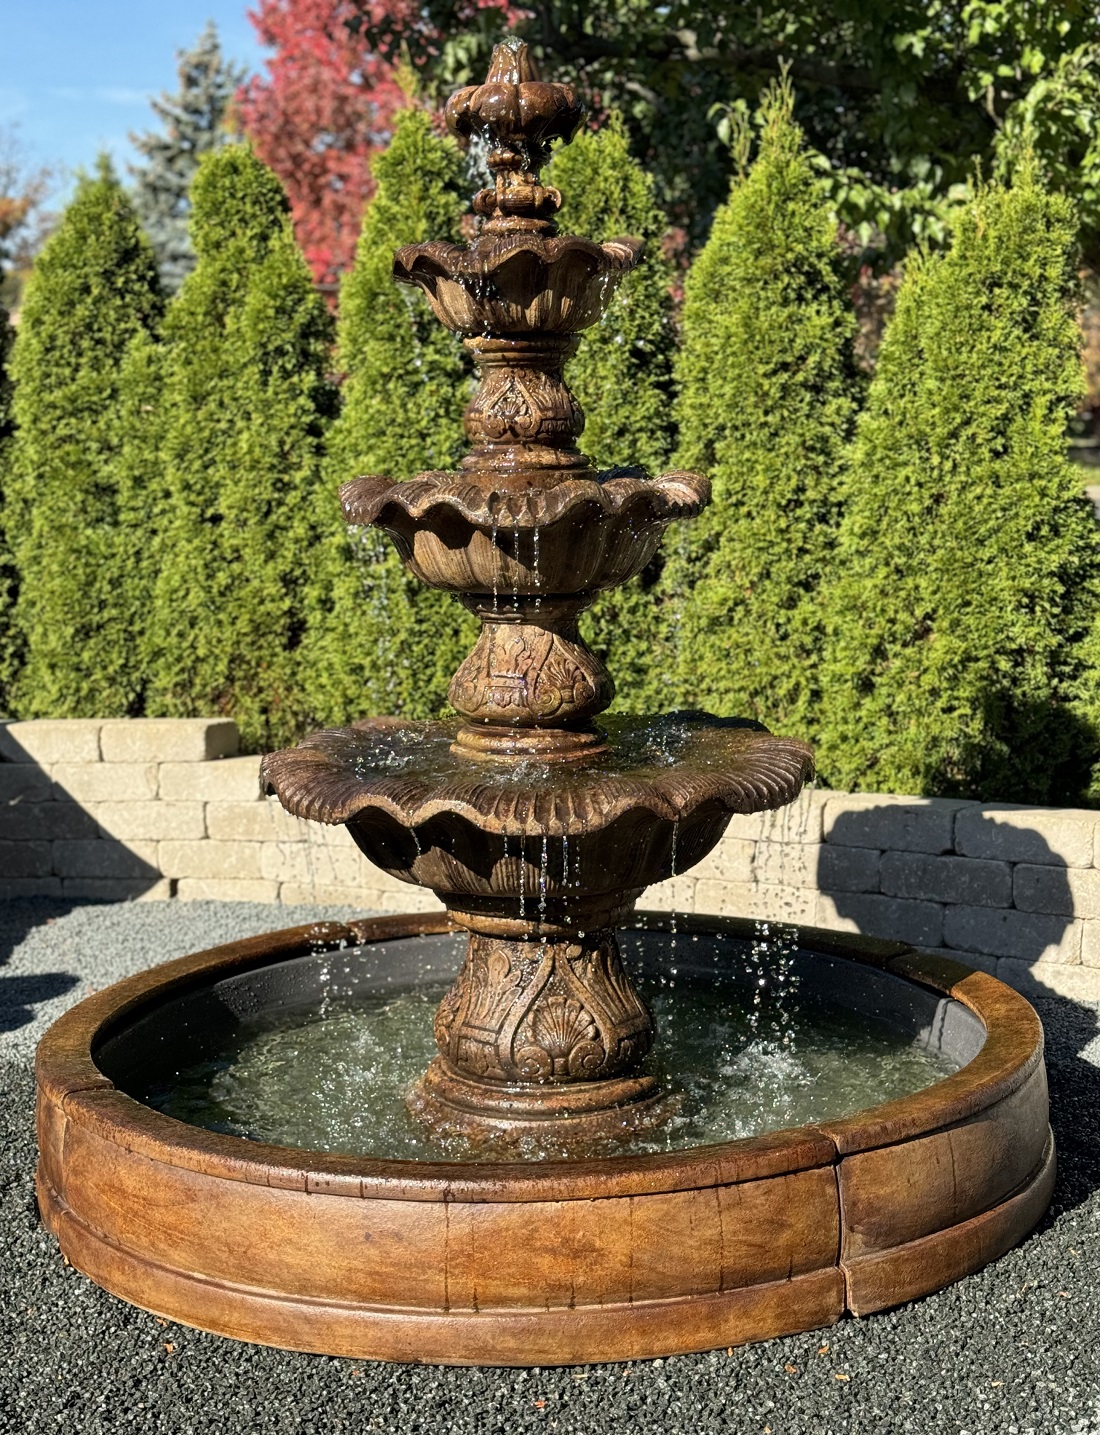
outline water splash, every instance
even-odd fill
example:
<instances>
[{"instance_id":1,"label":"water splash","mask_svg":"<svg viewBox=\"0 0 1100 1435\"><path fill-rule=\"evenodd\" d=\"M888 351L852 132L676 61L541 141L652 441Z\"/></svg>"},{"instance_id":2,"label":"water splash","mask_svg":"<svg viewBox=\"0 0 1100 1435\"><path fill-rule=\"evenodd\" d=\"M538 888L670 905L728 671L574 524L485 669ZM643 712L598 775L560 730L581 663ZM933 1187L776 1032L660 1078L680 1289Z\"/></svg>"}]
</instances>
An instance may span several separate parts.
<instances>
[{"instance_id":1,"label":"water splash","mask_svg":"<svg viewBox=\"0 0 1100 1435\"><path fill-rule=\"evenodd\" d=\"M448 986L437 970L426 983L385 989L353 997L338 995L313 1006L250 1020L226 1035L227 1046L205 1061L177 1072L147 1072L148 1086L131 1094L188 1123L255 1139L311 1149L396 1159L499 1160L491 1148L472 1148L461 1139L435 1136L407 1115L403 1098L434 1052L430 1014ZM955 1064L872 1017L828 1006L818 997L795 1012L791 1046L752 1036L753 992L736 978L744 943L722 938L706 977L684 971L674 994L645 972L633 972L639 991L652 1008L662 1037L647 1063L668 1087L685 1093L681 1112L664 1128L635 1136L627 1146L593 1147L592 1155L643 1154L741 1138L774 1129L832 1119L926 1087L955 1069ZM532 1145L521 1154L531 1161L559 1157L567 1152Z\"/></svg>"},{"instance_id":2,"label":"water splash","mask_svg":"<svg viewBox=\"0 0 1100 1435\"><path fill-rule=\"evenodd\" d=\"M755 924L755 933L748 956L748 972L752 994L752 1003L749 1024L754 1039L788 1050L793 1047L795 1027L795 1005L799 980L794 970L794 962L798 949L798 933L794 926L760 919Z\"/></svg>"}]
</instances>

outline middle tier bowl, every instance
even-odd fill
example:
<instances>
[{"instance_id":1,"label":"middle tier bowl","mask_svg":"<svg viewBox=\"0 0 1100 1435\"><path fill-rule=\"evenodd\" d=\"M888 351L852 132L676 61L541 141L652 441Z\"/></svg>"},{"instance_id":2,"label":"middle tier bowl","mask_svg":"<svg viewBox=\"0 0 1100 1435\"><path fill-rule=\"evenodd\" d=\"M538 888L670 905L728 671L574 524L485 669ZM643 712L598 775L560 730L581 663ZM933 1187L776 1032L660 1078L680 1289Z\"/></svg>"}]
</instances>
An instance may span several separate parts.
<instances>
[{"instance_id":1,"label":"middle tier bowl","mask_svg":"<svg viewBox=\"0 0 1100 1435\"><path fill-rule=\"evenodd\" d=\"M697 864L717 844L732 814L778 808L792 801L813 773L812 750L802 741L774 736L755 723L685 711L656 719L608 717L606 750L584 762L562 765L529 759L492 761L455 759L457 720L417 723L385 718L311 735L296 748L269 755L263 762L262 781L296 817L332 824L344 823L367 858L396 878L430 888L452 903L520 901L528 921L561 921L563 914L630 904L644 887Z\"/></svg>"},{"instance_id":2,"label":"middle tier bowl","mask_svg":"<svg viewBox=\"0 0 1100 1435\"><path fill-rule=\"evenodd\" d=\"M552 487L501 485L501 475L470 472L429 472L402 483L381 476L363 476L341 486L341 499L347 522L380 527L390 536L409 569L430 587L458 593L549 595L595 592L623 584L651 560L670 521L697 516L709 499L709 483L702 475L676 471L650 479L641 470L619 469L590 478L567 478Z\"/></svg>"}]
</instances>

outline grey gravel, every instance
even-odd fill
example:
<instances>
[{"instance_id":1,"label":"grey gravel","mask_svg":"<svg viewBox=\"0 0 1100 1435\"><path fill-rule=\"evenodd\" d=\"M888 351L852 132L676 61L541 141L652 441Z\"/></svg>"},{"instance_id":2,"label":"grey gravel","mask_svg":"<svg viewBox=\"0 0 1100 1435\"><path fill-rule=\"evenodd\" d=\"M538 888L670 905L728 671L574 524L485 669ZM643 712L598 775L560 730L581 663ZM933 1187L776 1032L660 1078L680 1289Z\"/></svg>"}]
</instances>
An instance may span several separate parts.
<instances>
[{"instance_id":1,"label":"grey gravel","mask_svg":"<svg viewBox=\"0 0 1100 1435\"><path fill-rule=\"evenodd\" d=\"M1052 998L1036 1002L1046 1027L1053 1116L1061 1163L1053 1208L1037 1232L1020 1247L974 1277L905 1308L806 1335L717 1353L615 1366L525 1371L384 1365L253 1348L162 1321L113 1299L66 1265L38 1223L33 1196L34 1147L29 1049L43 1024L90 989L160 959L276 926L348 914L346 910L285 909L237 904L130 904L69 909L44 901L0 906L0 1137L3 1167L0 1229L5 1248L0 1274L0 1432L166 1432L170 1435L235 1435L239 1432L391 1432L398 1435L493 1435L499 1432L657 1432L661 1435L899 1435L1100 1435L1100 1043L1096 1007Z\"/></svg>"}]
</instances>

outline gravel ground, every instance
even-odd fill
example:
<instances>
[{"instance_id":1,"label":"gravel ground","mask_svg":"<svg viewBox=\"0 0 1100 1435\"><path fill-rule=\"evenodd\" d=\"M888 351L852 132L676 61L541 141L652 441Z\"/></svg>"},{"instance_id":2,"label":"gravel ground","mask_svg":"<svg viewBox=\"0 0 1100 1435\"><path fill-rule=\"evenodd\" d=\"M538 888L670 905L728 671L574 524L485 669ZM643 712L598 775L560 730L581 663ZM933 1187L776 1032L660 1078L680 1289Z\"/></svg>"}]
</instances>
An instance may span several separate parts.
<instances>
[{"instance_id":1,"label":"gravel ground","mask_svg":"<svg viewBox=\"0 0 1100 1435\"><path fill-rule=\"evenodd\" d=\"M382 1431L402 1435L494 1435L498 1432L654 1432L658 1435L895 1435L902 1431L928 1435L1100 1435L1100 1041L1096 1008L1053 998L1037 1003L1046 1027L1053 1116L1061 1159L1052 1212L1029 1241L980 1274L902 1309L798 1337L712 1354L603 1367L523 1371L385 1365L302 1355L242 1345L156 1319L111 1297L68 1268L38 1224L34 1203L31 1050L46 1023L89 990L158 960L264 929L348 912L229 904L133 904L76 908L30 901L0 906L0 1112L4 1258L0 1266L0 1432L165 1432L169 1435L258 1435L262 1432Z\"/></svg>"}]
</instances>

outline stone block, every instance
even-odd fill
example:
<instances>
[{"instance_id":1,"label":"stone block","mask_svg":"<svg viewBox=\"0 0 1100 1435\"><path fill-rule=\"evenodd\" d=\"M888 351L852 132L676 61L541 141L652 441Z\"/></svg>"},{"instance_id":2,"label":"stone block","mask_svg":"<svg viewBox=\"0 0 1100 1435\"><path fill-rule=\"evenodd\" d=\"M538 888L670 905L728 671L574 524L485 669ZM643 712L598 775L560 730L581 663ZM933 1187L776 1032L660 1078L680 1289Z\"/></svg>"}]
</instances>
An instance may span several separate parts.
<instances>
[{"instance_id":1,"label":"stone block","mask_svg":"<svg viewBox=\"0 0 1100 1435\"><path fill-rule=\"evenodd\" d=\"M856 932L864 935L908 942L922 948L936 948L943 945L943 908L937 903L907 900L869 893L845 893L841 894L820 894L817 901L816 924L831 930Z\"/></svg>"},{"instance_id":2,"label":"stone block","mask_svg":"<svg viewBox=\"0 0 1100 1435\"><path fill-rule=\"evenodd\" d=\"M304 841L311 837L311 828L316 828L318 824L308 824L284 811L276 799L268 798L261 801L206 802L206 832L211 839L222 840L267 841Z\"/></svg>"},{"instance_id":3,"label":"stone block","mask_svg":"<svg viewBox=\"0 0 1100 1435\"><path fill-rule=\"evenodd\" d=\"M816 887L818 883L818 866L823 844L763 840L755 844L755 854L748 879L762 884L791 887Z\"/></svg>"},{"instance_id":4,"label":"stone block","mask_svg":"<svg viewBox=\"0 0 1100 1435\"><path fill-rule=\"evenodd\" d=\"M0 837L16 842L50 841L57 839L95 838L100 830L87 809L74 802L16 802L0 808Z\"/></svg>"},{"instance_id":5,"label":"stone block","mask_svg":"<svg viewBox=\"0 0 1100 1435\"><path fill-rule=\"evenodd\" d=\"M128 878L96 878L77 877L62 879L63 896L76 900L110 902L133 901L157 901L170 899L173 895L173 884L169 879L157 877L146 880Z\"/></svg>"},{"instance_id":6,"label":"stone block","mask_svg":"<svg viewBox=\"0 0 1100 1435\"><path fill-rule=\"evenodd\" d=\"M694 876L680 876L656 884L646 889L638 903L640 909L666 912L693 912L695 908L697 881Z\"/></svg>"},{"instance_id":7,"label":"stone block","mask_svg":"<svg viewBox=\"0 0 1100 1435\"><path fill-rule=\"evenodd\" d=\"M1074 963L1080 961L1082 922L1051 915L980 907L958 906L945 909L943 945L965 952L970 951L1034 962L1040 960Z\"/></svg>"},{"instance_id":8,"label":"stone block","mask_svg":"<svg viewBox=\"0 0 1100 1435\"><path fill-rule=\"evenodd\" d=\"M236 755L239 745L239 735L235 722L230 719L182 718L181 719L120 719L103 721L100 734L100 753L104 762L200 762Z\"/></svg>"},{"instance_id":9,"label":"stone block","mask_svg":"<svg viewBox=\"0 0 1100 1435\"><path fill-rule=\"evenodd\" d=\"M973 805L960 813L956 822L956 851L965 856L1054 866L1089 867L1093 864L1095 832L1100 815L1082 810L1030 807L1002 804Z\"/></svg>"},{"instance_id":10,"label":"stone block","mask_svg":"<svg viewBox=\"0 0 1100 1435\"><path fill-rule=\"evenodd\" d=\"M261 844L261 876L278 881L287 881L312 885L351 886L367 882L374 873L366 859L353 847L342 849L299 841L290 843L270 842Z\"/></svg>"},{"instance_id":11,"label":"stone block","mask_svg":"<svg viewBox=\"0 0 1100 1435\"><path fill-rule=\"evenodd\" d=\"M1015 906L1022 911L1041 912L1072 917L1089 918L1100 917L1100 871L1094 868L1066 867L1020 863L1014 868L1013 889Z\"/></svg>"},{"instance_id":12,"label":"stone block","mask_svg":"<svg viewBox=\"0 0 1100 1435\"><path fill-rule=\"evenodd\" d=\"M158 767L152 763L114 764L96 763L57 763L53 769L53 776L58 795L82 804L97 802L132 802L156 799L158 790Z\"/></svg>"},{"instance_id":13,"label":"stone block","mask_svg":"<svg viewBox=\"0 0 1100 1435\"><path fill-rule=\"evenodd\" d=\"M763 837L763 813L758 812L749 814L733 814L726 829L724 840L736 839L753 843Z\"/></svg>"},{"instance_id":14,"label":"stone block","mask_svg":"<svg viewBox=\"0 0 1100 1435\"><path fill-rule=\"evenodd\" d=\"M818 850L817 887L824 892L875 892L879 890L881 853L876 849L837 845L823 844Z\"/></svg>"},{"instance_id":15,"label":"stone block","mask_svg":"<svg viewBox=\"0 0 1100 1435\"><path fill-rule=\"evenodd\" d=\"M796 800L780 808L761 813L761 839L771 842L820 844L823 839L823 817L827 800L833 796L829 791L812 788L804 788Z\"/></svg>"},{"instance_id":16,"label":"stone block","mask_svg":"<svg viewBox=\"0 0 1100 1435\"><path fill-rule=\"evenodd\" d=\"M825 804L823 834L826 843L872 849L948 853L953 849L955 817L969 804L950 800L901 797L883 794L845 794L831 793Z\"/></svg>"},{"instance_id":17,"label":"stone block","mask_svg":"<svg viewBox=\"0 0 1100 1435\"><path fill-rule=\"evenodd\" d=\"M179 900L239 901L273 903L278 900L278 886L277 882L258 879L206 878L184 877L176 883L176 893Z\"/></svg>"},{"instance_id":18,"label":"stone block","mask_svg":"<svg viewBox=\"0 0 1100 1435\"><path fill-rule=\"evenodd\" d=\"M8 841L0 837L0 878L43 877L53 875L52 844L48 841Z\"/></svg>"},{"instance_id":19,"label":"stone block","mask_svg":"<svg viewBox=\"0 0 1100 1435\"><path fill-rule=\"evenodd\" d=\"M22 898L57 897L62 895L62 880L56 876L28 877L22 878L0 875L0 901L11 900Z\"/></svg>"},{"instance_id":20,"label":"stone block","mask_svg":"<svg viewBox=\"0 0 1100 1435\"><path fill-rule=\"evenodd\" d=\"M719 881L734 881L749 882L753 880L753 863L757 844L751 841L726 835L704 859L690 868L691 876L698 878L706 878Z\"/></svg>"},{"instance_id":21,"label":"stone block","mask_svg":"<svg viewBox=\"0 0 1100 1435\"><path fill-rule=\"evenodd\" d=\"M54 800L57 794L49 773L40 767L30 764L0 763L0 820L4 819L4 807L10 804L37 803Z\"/></svg>"},{"instance_id":22,"label":"stone block","mask_svg":"<svg viewBox=\"0 0 1100 1435\"><path fill-rule=\"evenodd\" d=\"M100 758L99 734L102 723L98 720L71 719L40 719L0 723L0 761L48 766L58 762L97 762Z\"/></svg>"},{"instance_id":23,"label":"stone block","mask_svg":"<svg viewBox=\"0 0 1100 1435\"><path fill-rule=\"evenodd\" d=\"M109 838L61 840L52 843L52 858L55 873L64 878L107 878L154 879L160 875L157 844L153 842L136 842L126 845Z\"/></svg>"},{"instance_id":24,"label":"stone block","mask_svg":"<svg viewBox=\"0 0 1100 1435\"><path fill-rule=\"evenodd\" d=\"M952 948L942 948L920 947L921 952L931 955L945 958L952 961L996 976L999 962L1004 959L982 953L970 952L964 953Z\"/></svg>"},{"instance_id":25,"label":"stone block","mask_svg":"<svg viewBox=\"0 0 1100 1435\"><path fill-rule=\"evenodd\" d=\"M264 877L261 860L262 843L205 840L164 841L157 845L161 871L167 876L178 878L221 879L238 882L259 880Z\"/></svg>"},{"instance_id":26,"label":"stone block","mask_svg":"<svg viewBox=\"0 0 1100 1435\"><path fill-rule=\"evenodd\" d=\"M205 834L205 807L201 802L122 802L94 803L83 809L101 832L123 841L176 839L202 839Z\"/></svg>"},{"instance_id":27,"label":"stone block","mask_svg":"<svg viewBox=\"0 0 1100 1435\"><path fill-rule=\"evenodd\" d=\"M260 756L226 757L207 763L164 762L160 766L160 797L167 801L207 801L224 803L261 800L259 784Z\"/></svg>"},{"instance_id":28,"label":"stone block","mask_svg":"<svg viewBox=\"0 0 1100 1435\"><path fill-rule=\"evenodd\" d=\"M431 891L408 884L396 883L392 886L372 886L363 888L360 899L365 910L375 910L381 912L427 912L444 910L444 905Z\"/></svg>"},{"instance_id":29,"label":"stone block","mask_svg":"<svg viewBox=\"0 0 1100 1435\"><path fill-rule=\"evenodd\" d=\"M815 892L811 889L752 883L724 883L701 879L696 886L694 910L698 913L766 920L793 924L814 922Z\"/></svg>"},{"instance_id":30,"label":"stone block","mask_svg":"<svg viewBox=\"0 0 1100 1435\"><path fill-rule=\"evenodd\" d=\"M974 906L1009 907L1012 902L1012 868L1004 862L953 856L938 856L909 852L885 852L882 858L880 880L883 893L898 897Z\"/></svg>"},{"instance_id":31,"label":"stone block","mask_svg":"<svg viewBox=\"0 0 1100 1435\"><path fill-rule=\"evenodd\" d=\"M1091 968L1100 968L1100 921L1094 920L1085 920L1082 925L1081 962Z\"/></svg>"},{"instance_id":32,"label":"stone block","mask_svg":"<svg viewBox=\"0 0 1100 1435\"><path fill-rule=\"evenodd\" d=\"M1055 997L1082 1003L1100 1003L1100 971L1095 968L1042 961L1035 963L1009 958L1001 958L998 963L997 977L1031 1000Z\"/></svg>"},{"instance_id":33,"label":"stone block","mask_svg":"<svg viewBox=\"0 0 1100 1435\"><path fill-rule=\"evenodd\" d=\"M281 884L279 891L279 901L286 905L298 905L302 904L317 905L352 906L365 913L371 909L364 899L364 889L359 886L349 886L327 885L313 886L306 884L288 882Z\"/></svg>"},{"instance_id":34,"label":"stone block","mask_svg":"<svg viewBox=\"0 0 1100 1435\"><path fill-rule=\"evenodd\" d=\"M314 845L324 845L343 850L359 850L346 827L342 824L324 824L316 822L303 822L301 830ZM265 799L274 803L277 799Z\"/></svg>"}]
</instances>

